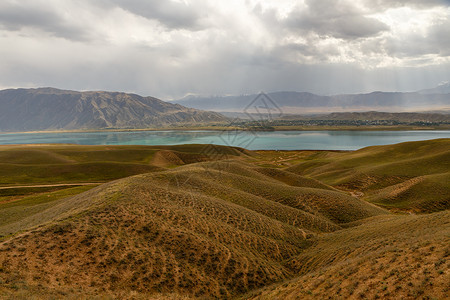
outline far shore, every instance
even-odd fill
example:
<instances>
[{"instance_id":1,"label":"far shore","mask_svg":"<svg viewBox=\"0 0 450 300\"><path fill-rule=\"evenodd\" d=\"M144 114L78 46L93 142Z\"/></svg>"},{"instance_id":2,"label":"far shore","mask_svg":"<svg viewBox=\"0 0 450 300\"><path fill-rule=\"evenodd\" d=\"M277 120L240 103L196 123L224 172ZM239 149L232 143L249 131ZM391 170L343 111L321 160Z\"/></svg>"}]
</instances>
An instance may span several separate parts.
<instances>
[{"instance_id":1,"label":"far shore","mask_svg":"<svg viewBox=\"0 0 450 300\"><path fill-rule=\"evenodd\" d=\"M246 128L230 126L210 126L188 127L174 127L152 128L130 128L120 129L116 128L112 129L88 129L66 130L55 130L33 131L5 132L0 132L0 134L22 134L45 133L82 133L105 132L125 132L148 131L231 131L235 130L242 131L268 132L279 131L396 131L439 130L450 130L450 125L430 126L410 126L404 125L406 126L275 126L271 129Z\"/></svg>"}]
</instances>

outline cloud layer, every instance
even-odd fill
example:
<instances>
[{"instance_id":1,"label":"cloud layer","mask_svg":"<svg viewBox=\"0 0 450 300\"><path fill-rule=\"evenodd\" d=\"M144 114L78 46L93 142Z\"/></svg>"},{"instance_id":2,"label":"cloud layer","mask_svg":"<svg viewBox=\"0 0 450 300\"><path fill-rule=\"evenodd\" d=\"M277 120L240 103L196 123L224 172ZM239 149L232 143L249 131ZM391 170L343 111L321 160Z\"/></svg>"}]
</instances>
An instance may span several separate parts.
<instances>
[{"instance_id":1,"label":"cloud layer","mask_svg":"<svg viewBox=\"0 0 450 300\"><path fill-rule=\"evenodd\" d=\"M80 0L2 0L0 4L0 88L17 87L52 86L79 90L96 89L128 91L167 99L181 97L188 93L211 94L235 94L282 90L308 91L323 94L362 92L374 90L416 90L433 86L450 78L450 1L438 0L339 0L335 1L321 0L292 1L288 0L231 0L227 1L199 0L102 0L98 1Z\"/></svg>"}]
</instances>

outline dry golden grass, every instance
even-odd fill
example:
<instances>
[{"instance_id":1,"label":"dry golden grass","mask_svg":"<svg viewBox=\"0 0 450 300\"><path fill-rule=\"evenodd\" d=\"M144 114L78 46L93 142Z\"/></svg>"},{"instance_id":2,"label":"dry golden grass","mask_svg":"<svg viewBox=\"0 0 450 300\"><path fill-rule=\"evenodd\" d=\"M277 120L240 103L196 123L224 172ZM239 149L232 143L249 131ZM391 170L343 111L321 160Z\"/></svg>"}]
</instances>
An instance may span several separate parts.
<instances>
[{"instance_id":1,"label":"dry golden grass","mask_svg":"<svg viewBox=\"0 0 450 300\"><path fill-rule=\"evenodd\" d=\"M315 245L291 260L292 267L298 271L299 277L250 294L245 298L260 299L444 299L448 297L450 290L450 211L418 216L385 216L372 218L360 226L321 236Z\"/></svg>"},{"instance_id":2,"label":"dry golden grass","mask_svg":"<svg viewBox=\"0 0 450 300\"><path fill-rule=\"evenodd\" d=\"M154 146L91 146L69 145L47 145L8 145L0 146L0 186L28 185L62 183L93 182L104 182L139 174L162 170L166 167L171 167L198 162L214 160L223 156L211 156L204 153L205 145ZM242 156L247 157L253 153L241 148L216 146L213 151L226 157L235 158Z\"/></svg>"},{"instance_id":3,"label":"dry golden grass","mask_svg":"<svg viewBox=\"0 0 450 300\"><path fill-rule=\"evenodd\" d=\"M450 209L450 182L449 178L450 162L450 139L438 139L430 141L409 142L393 145L368 147L357 151L344 153L335 153L331 156L306 161L286 169L288 171L305 176L309 176L340 189L350 191L359 195L364 195L363 199L395 211L399 210L413 212L430 212Z\"/></svg>"},{"instance_id":4,"label":"dry golden grass","mask_svg":"<svg viewBox=\"0 0 450 300\"><path fill-rule=\"evenodd\" d=\"M251 152L238 148L219 147L220 162L205 154L203 145L192 145L138 149L124 161L123 152L132 148L95 148L82 150L74 146L33 152L34 159L17 157L16 165L43 164L48 159L54 165L107 162L158 166L152 172L116 180L71 197L48 200L42 197L25 195L18 200L1 202L0 212L15 208L14 202L35 206L32 213L7 222L0 229L6 234L0 242L0 298L21 299L144 299L245 298L275 299L360 298L444 298L449 293L450 215L448 209L448 171L444 172L450 142L445 140L369 148L354 152L283 152L276 164L270 164L278 152ZM396 215L364 200L369 200L384 207L425 212L444 210L426 215ZM364 193L354 198L348 191ZM65 194L63 190L48 192L56 194ZM0 157L12 154L0 151ZM282 164L291 166L281 170ZM411 163L418 163L415 170Z\"/></svg>"},{"instance_id":5,"label":"dry golden grass","mask_svg":"<svg viewBox=\"0 0 450 300\"><path fill-rule=\"evenodd\" d=\"M380 206L395 210L407 210L415 213L432 212L450 209L450 172L446 173L420 176L407 180L401 183L384 188L369 194L367 200Z\"/></svg>"},{"instance_id":6,"label":"dry golden grass","mask_svg":"<svg viewBox=\"0 0 450 300\"><path fill-rule=\"evenodd\" d=\"M9 288L21 282L30 287L40 286L50 291L75 287L88 294L105 293L114 294L123 291L143 293L176 293L181 295L225 298L238 295L274 282L287 279L294 275L292 267L288 266L290 258L299 254L313 243L318 233L339 230L342 223L386 213L344 193L328 189L292 186L262 174L259 169L241 162L223 161L184 166L171 170L134 176L104 185L72 198L68 198L22 222L22 227L39 226L7 239L0 246L1 281ZM317 185L316 181L304 180L304 185Z\"/></svg>"}]
</instances>

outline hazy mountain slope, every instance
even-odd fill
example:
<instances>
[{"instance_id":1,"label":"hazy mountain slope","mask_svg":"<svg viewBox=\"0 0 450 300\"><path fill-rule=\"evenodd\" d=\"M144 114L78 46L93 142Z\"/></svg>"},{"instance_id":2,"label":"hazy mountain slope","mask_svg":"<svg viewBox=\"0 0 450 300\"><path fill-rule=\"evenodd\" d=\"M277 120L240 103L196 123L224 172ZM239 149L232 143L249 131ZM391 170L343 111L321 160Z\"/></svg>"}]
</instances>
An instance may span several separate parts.
<instances>
[{"instance_id":1,"label":"hazy mountain slope","mask_svg":"<svg viewBox=\"0 0 450 300\"><path fill-rule=\"evenodd\" d=\"M446 82L444 83L443 83L434 88L429 89L425 89L418 91L418 93L425 94L449 94L450 92L450 82Z\"/></svg>"},{"instance_id":2,"label":"hazy mountain slope","mask_svg":"<svg viewBox=\"0 0 450 300\"><path fill-rule=\"evenodd\" d=\"M396 113L380 112L372 111L370 112L361 112L333 113L324 115L316 116L309 119L338 120L365 120L369 121L386 120L391 120L401 122L450 122L450 114L428 113ZM295 117L293 116L291 117L287 116L287 119Z\"/></svg>"},{"instance_id":3,"label":"hazy mountain slope","mask_svg":"<svg viewBox=\"0 0 450 300\"><path fill-rule=\"evenodd\" d=\"M389 111L428 110L446 108L450 108L450 94L441 94L425 95L417 93L408 93L376 92L365 94L356 94L329 96L321 96L303 92L275 92L267 94L275 102L268 107L278 106L284 114L296 114L326 112L353 111L366 111L370 110ZM209 110L221 112L244 112L245 108L258 96L254 95L232 96L216 96L212 97L190 96L173 102L192 108Z\"/></svg>"},{"instance_id":4,"label":"hazy mountain slope","mask_svg":"<svg viewBox=\"0 0 450 300\"><path fill-rule=\"evenodd\" d=\"M225 117L216 113L186 108L180 105L168 103L152 97L142 97L138 95L114 92L80 92L59 90L50 88L41 88L39 89L13 89L0 91L0 131L24 131L47 130L93 129L116 128L144 128L173 125L224 121Z\"/></svg>"}]
</instances>

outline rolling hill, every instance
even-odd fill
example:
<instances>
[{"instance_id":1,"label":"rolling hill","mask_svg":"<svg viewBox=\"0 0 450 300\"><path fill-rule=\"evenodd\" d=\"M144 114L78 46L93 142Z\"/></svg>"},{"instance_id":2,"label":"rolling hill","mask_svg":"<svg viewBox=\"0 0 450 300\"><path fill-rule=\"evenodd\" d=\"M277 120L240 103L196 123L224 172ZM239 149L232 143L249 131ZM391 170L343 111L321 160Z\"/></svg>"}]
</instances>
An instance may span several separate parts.
<instances>
[{"instance_id":1,"label":"rolling hill","mask_svg":"<svg viewBox=\"0 0 450 300\"><path fill-rule=\"evenodd\" d=\"M171 170L130 177L103 185L71 198L66 198L49 208L21 221L37 227L30 232L4 240L0 246L0 264L2 268L2 281L8 285L18 276L31 290L43 284L44 289L66 293L76 286L83 294L92 295L106 291L115 295L136 291L141 293L172 292L190 296L229 297L293 276L292 270L285 265L287 259L301 252L314 242L317 233L339 230L342 224L388 213L341 192L305 186L290 186L260 173L250 165L224 161L187 165Z\"/></svg>"},{"instance_id":2,"label":"rolling hill","mask_svg":"<svg viewBox=\"0 0 450 300\"><path fill-rule=\"evenodd\" d=\"M0 158L14 161L13 166L31 165L56 166L70 170L70 165L98 162L121 164L126 171L130 165L147 165L151 169L138 171L132 177L118 172L113 181L109 175L102 179L103 184L92 187L81 186L12 199L0 196L0 215L9 216L9 220L0 219L0 297L8 299L37 297L41 299L70 298L173 299L206 298L311 299L333 297L338 299L377 298L443 298L449 291L450 222L448 204L449 139L371 147L351 152L303 151L248 151L240 148L220 147L215 149L224 155L218 161L204 155L204 145L189 145L158 147L49 145L45 146L6 146ZM391 200L404 210L421 214L396 213L387 203ZM48 176L48 182L69 182L73 179ZM19 167L17 174L23 173L22 184L27 182L29 176ZM31 155L14 155L21 149Z\"/></svg>"},{"instance_id":3,"label":"rolling hill","mask_svg":"<svg viewBox=\"0 0 450 300\"><path fill-rule=\"evenodd\" d=\"M168 103L152 97L142 97L138 95L115 92L81 92L61 90L50 88L39 88L37 89L12 89L0 91L0 132L23 131L57 130L137 128L149 128L180 125L224 122L226 118L218 113L202 111L188 108L176 104Z\"/></svg>"},{"instance_id":4,"label":"rolling hill","mask_svg":"<svg viewBox=\"0 0 450 300\"><path fill-rule=\"evenodd\" d=\"M430 141L409 142L393 145L369 147L349 153L335 153L333 156L304 162L286 169L291 172L311 177L338 188L358 193L365 196L366 200L385 207L403 209L418 212L429 212L450 209L450 162L449 139L439 139Z\"/></svg>"},{"instance_id":5,"label":"rolling hill","mask_svg":"<svg viewBox=\"0 0 450 300\"><path fill-rule=\"evenodd\" d=\"M297 270L298 277L254 292L243 297L249 299L413 299L448 299L450 272L449 258L450 254L450 211L441 212L427 215L413 216L382 216L373 218L356 227L321 236L316 244L292 259L291 266Z\"/></svg>"}]
</instances>

